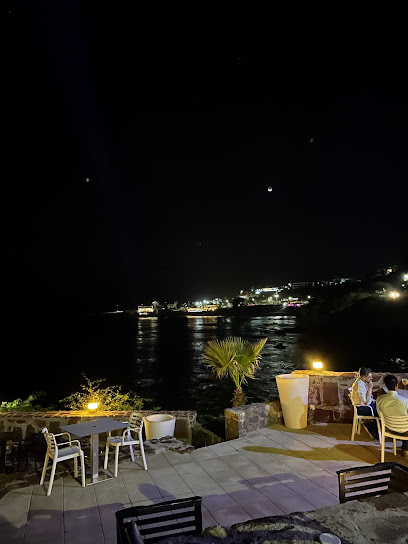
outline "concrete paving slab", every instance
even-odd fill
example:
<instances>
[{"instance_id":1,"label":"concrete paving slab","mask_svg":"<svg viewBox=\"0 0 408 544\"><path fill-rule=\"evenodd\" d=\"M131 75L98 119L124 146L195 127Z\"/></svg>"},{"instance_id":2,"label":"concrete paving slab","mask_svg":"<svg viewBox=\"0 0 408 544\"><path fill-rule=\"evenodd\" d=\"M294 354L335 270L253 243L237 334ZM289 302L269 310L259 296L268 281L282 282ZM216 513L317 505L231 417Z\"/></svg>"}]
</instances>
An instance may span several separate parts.
<instances>
[{"instance_id":1,"label":"concrete paving slab","mask_svg":"<svg viewBox=\"0 0 408 544\"><path fill-rule=\"evenodd\" d=\"M81 540L74 537L76 527L81 527L81 534L90 535L102 544L116 544L115 511L131 505L147 505L175 498L184 498L196 495L203 496L203 527L219 524L227 526L254 518L312 510L318 507L338 504L338 491L337 470L380 462L380 447L362 433L354 443L350 441L350 424L311 425L306 429L294 431L278 425L249 434L247 438L214 445L184 454L169 451L148 456L148 471L126 459L119 463L119 478L84 488L66 470L63 477L55 481L51 496L46 496L47 486L36 485L12 491L0 500L0 535L10 543L29 544L33 543L80 544ZM387 450L386 458L408 466L407 460Z\"/></svg>"}]
</instances>

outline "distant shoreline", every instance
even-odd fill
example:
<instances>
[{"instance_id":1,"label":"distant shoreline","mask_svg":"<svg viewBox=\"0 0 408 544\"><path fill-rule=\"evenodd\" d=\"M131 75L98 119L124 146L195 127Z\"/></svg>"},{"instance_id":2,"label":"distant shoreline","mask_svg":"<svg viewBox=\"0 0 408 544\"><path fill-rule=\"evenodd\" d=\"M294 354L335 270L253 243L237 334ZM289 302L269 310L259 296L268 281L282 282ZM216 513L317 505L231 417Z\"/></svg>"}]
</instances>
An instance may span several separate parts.
<instances>
[{"instance_id":1,"label":"distant shoreline","mask_svg":"<svg viewBox=\"0 0 408 544\"><path fill-rule=\"evenodd\" d=\"M295 316L299 313L299 308L289 307L290 308L280 306L277 310L275 306L248 306L250 307L232 308L223 308L213 311L194 312L174 311L168 310L162 311L155 315L149 316L142 316L138 315L137 311L109 312L98 314L90 314L92 315L126 317L145 319L158 318L177 318L200 317L244 317L287 316Z\"/></svg>"}]
</instances>

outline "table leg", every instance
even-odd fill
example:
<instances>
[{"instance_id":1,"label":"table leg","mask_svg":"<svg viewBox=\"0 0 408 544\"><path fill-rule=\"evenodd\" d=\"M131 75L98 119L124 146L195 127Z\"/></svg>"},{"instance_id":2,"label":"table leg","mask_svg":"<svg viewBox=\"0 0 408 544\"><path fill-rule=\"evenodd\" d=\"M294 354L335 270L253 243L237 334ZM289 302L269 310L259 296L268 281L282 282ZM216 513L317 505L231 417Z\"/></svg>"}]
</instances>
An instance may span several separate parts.
<instances>
[{"instance_id":1,"label":"table leg","mask_svg":"<svg viewBox=\"0 0 408 544\"><path fill-rule=\"evenodd\" d=\"M103 469L99 469L99 434L94 434L90 436L90 477L87 478L88 485L96 484L96 483L104 481L113 477L113 474L108 470Z\"/></svg>"},{"instance_id":2,"label":"table leg","mask_svg":"<svg viewBox=\"0 0 408 544\"><path fill-rule=\"evenodd\" d=\"M90 452L91 470L90 483L93 484L98 482L99 466L99 434L93 434L90 438Z\"/></svg>"}]
</instances>

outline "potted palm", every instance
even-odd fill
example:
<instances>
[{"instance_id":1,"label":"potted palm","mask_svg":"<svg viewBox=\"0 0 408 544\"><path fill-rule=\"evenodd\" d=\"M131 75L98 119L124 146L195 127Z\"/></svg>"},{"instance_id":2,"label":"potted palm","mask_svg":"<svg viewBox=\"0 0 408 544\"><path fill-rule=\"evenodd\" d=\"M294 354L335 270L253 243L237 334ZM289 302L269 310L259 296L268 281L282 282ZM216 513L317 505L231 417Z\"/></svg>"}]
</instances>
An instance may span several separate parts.
<instances>
[{"instance_id":1,"label":"potted palm","mask_svg":"<svg viewBox=\"0 0 408 544\"><path fill-rule=\"evenodd\" d=\"M224 377L230 377L233 381L236 387L232 401L234 407L245 405L247 399L241 385L247 383L248 378L253 379L261 358L260 352L266 343L267 338L262 339L258 342L254 344L239 337L231 337L223 340L219 340L209 341L204 351L203 356L204 362L208 368L212 370L220 379Z\"/></svg>"}]
</instances>

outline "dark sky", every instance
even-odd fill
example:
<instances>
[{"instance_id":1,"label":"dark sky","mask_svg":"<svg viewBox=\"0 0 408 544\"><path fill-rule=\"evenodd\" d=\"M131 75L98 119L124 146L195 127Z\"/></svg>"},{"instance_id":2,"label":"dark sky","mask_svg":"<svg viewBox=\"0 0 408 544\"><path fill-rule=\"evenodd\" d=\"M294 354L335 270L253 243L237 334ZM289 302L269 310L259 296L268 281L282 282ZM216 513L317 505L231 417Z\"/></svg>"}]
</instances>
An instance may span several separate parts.
<instances>
[{"instance_id":1,"label":"dark sky","mask_svg":"<svg viewBox=\"0 0 408 544\"><path fill-rule=\"evenodd\" d=\"M87 308L146 303L154 298L163 300L230 295L240 288L308 279L325 279L337 274L356 275L405 258L408 185L407 144L406 19L395 2L376 8L371 2L314 3L264 2L199 4L115 3L67 2L33 2L3 7L3 63L8 96L2 106L11 145L2 179L11 181L13 214L7 228L10 286L21 302L78 303Z\"/></svg>"}]
</instances>

